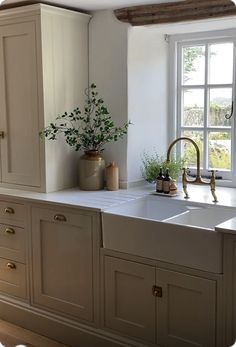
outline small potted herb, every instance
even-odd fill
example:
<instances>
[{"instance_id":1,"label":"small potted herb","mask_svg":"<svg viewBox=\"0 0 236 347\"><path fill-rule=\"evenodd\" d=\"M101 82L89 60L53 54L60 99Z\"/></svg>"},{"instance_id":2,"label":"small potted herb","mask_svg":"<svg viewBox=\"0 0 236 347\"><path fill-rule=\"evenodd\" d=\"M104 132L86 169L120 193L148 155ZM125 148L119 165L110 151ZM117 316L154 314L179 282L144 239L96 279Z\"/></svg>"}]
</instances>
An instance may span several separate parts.
<instances>
[{"instance_id":1,"label":"small potted herb","mask_svg":"<svg viewBox=\"0 0 236 347\"><path fill-rule=\"evenodd\" d=\"M163 157L158 155L156 151L155 150L152 154L145 152L142 155L141 162L142 160L142 165L141 170L142 176L146 181L150 183L154 183L160 171L160 168L162 168L163 172L165 172L167 168L172 179L177 180L181 172L181 170L184 164L184 159L171 159L171 161L167 163L166 158Z\"/></svg>"}]
</instances>

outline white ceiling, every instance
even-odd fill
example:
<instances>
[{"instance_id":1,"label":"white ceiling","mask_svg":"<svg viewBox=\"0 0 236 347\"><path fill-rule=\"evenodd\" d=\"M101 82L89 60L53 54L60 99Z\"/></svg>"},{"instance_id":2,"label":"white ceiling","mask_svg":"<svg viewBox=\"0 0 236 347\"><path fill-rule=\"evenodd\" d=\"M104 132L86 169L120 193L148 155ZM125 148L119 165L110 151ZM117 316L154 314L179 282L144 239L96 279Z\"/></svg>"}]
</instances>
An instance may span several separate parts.
<instances>
[{"instance_id":1,"label":"white ceiling","mask_svg":"<svg viewBox=\"0 0 236 347\"><path fill-rule=\"evenodd\" d=\"M89 11L107 9L115 9L130 6L141 5L154 4L181 1L179 0L46 0L49 2L53 4L64 5L68 7L71 7L87 11ZM4 0L2 4L9 4L22 2L24 0Z\"/></svg>"}]
</instances>

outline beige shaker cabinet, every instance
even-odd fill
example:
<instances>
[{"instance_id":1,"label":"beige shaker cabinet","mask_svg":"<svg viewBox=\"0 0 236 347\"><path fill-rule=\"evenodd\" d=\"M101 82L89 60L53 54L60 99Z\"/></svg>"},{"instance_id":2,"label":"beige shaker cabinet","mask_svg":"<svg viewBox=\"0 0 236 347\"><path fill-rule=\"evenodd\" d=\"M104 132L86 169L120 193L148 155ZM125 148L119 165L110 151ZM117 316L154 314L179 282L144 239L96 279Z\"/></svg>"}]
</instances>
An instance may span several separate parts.
<instances>
[{"instance_id":1,"label":"beige shaker cabinet","mask_svg":"<svg viewBox=\"0 0 236 347\"><path fill-rule=\"evenodd\" d=\"M36 4L7 10L0 11L0 186L40 191L53 191L77 185L77 154L62 141L50 142L42 142L39 137L39 132L59 114L73 109L84 102L84 90L88 84L88 44L87 40L89 15L41 4Z\"/></svg>"},{"instance_id":2,"label":"beige shaker cabinet","mask_svg":"<svg viewBox=\"0 0 236 347\"><path fill-rule=\"evenodd\" d=\"M35 40L36 30L34 21L30 21L22 23L14 23L7 25L1 25L1 15L0 18L0 109L0 128L1 144L0 148L1 162L1 184L11 184L40 187L40 145L38 136L39 128L38 122L39 114L37 95L38 91L37 79L37 48Z\"/></svg>"},{"instance_id":3,"label":"beige shaker cabinet","mask_svg":"<svg viewBox=\"0 0 236 347\"><path fill-rule=\"evenodd\" d=\"M96 215L81 211L73 212L34 207L32 209L32 242L33 298L33 304L47 310L79 320L84 320L90 322L94 321L95 294L96 280L95 268L98 263L97 254L98 250L96 229L97 219Z\"/></svg>"},{"instance_id":4,"label":"beige shaker cabinet","mask_svg":"<svg viewBox=\"0 0 236 347\"><path fill-rule=\"evenodd\" d=\"M5 296L12 297L19 300L27 301L29 300L28 279L28 259L27 255L28 237L28 208L25 204L16 202L1 200L0 203L0 295Z\"/></svg>"},{"instance_id":5,"label":"beige shaker cabinet","mask_svg":"<svg viewBox=\"0 0 236 347\"><path fill-rule=\"evenodd\" d=\"M216 316L216 281L210 280L178 272L171 271L143 264L108 256L105 256L104 265L104 327L112 331L115 331L125 336L133 337L146 342L146 344L155 343L160 346L191 347L195 346L210 347L216 346L215 336Z\"/></svg>"}]
</instances>

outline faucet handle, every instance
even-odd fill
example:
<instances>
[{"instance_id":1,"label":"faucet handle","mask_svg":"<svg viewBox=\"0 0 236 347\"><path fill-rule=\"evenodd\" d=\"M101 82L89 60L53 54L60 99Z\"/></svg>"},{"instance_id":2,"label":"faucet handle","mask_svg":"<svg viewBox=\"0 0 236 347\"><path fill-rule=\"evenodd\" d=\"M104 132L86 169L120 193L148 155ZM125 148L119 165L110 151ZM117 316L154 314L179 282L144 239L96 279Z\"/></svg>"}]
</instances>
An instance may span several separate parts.
<instances>
[{"instance_id":1,"label":"faucet handle","mask_svg":"<svg viewBox=\"0 0 236 347\"><path fill-rule=\"evenodd\" d=\"M212 173L212 176L215 176L215 173L219 171L217 170L211 169L213 170L208 170L208 172Z\"/></svg>"}]
</instances>

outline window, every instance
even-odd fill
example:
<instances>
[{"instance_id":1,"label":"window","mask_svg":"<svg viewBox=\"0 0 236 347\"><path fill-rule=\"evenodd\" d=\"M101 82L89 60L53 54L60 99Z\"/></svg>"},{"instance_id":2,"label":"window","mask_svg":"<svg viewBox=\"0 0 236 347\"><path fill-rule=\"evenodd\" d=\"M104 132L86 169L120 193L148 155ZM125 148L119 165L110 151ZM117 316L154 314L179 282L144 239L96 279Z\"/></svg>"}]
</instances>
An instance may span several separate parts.
<instances>
[{"instance_id":1,"label":"window","mask_svg":"<svg viewBox=\"0 0 236 347\"><path fill-rule=\"evenodd\" d=\"M192 138L199 145L201 156L201 170L203 174L212 169L218 170L218 175L225 179L232 179L232 175L234 167L234 143L235 139L234 118L233 106L234 102L235 42L235 38L231 35L219 38L213 35L210 39L208 34L208 38L179 38L172 40L172 50L174 42L176 62L174 71L176 84L175 92L173 113L175 116L175 129L173 138L183 136ZM186 165L190 168L193 173L196 166L196 155L194 147L188 142L183 142L178 149L179 154L186 159Z\"/></svg>"}]
</instances>

